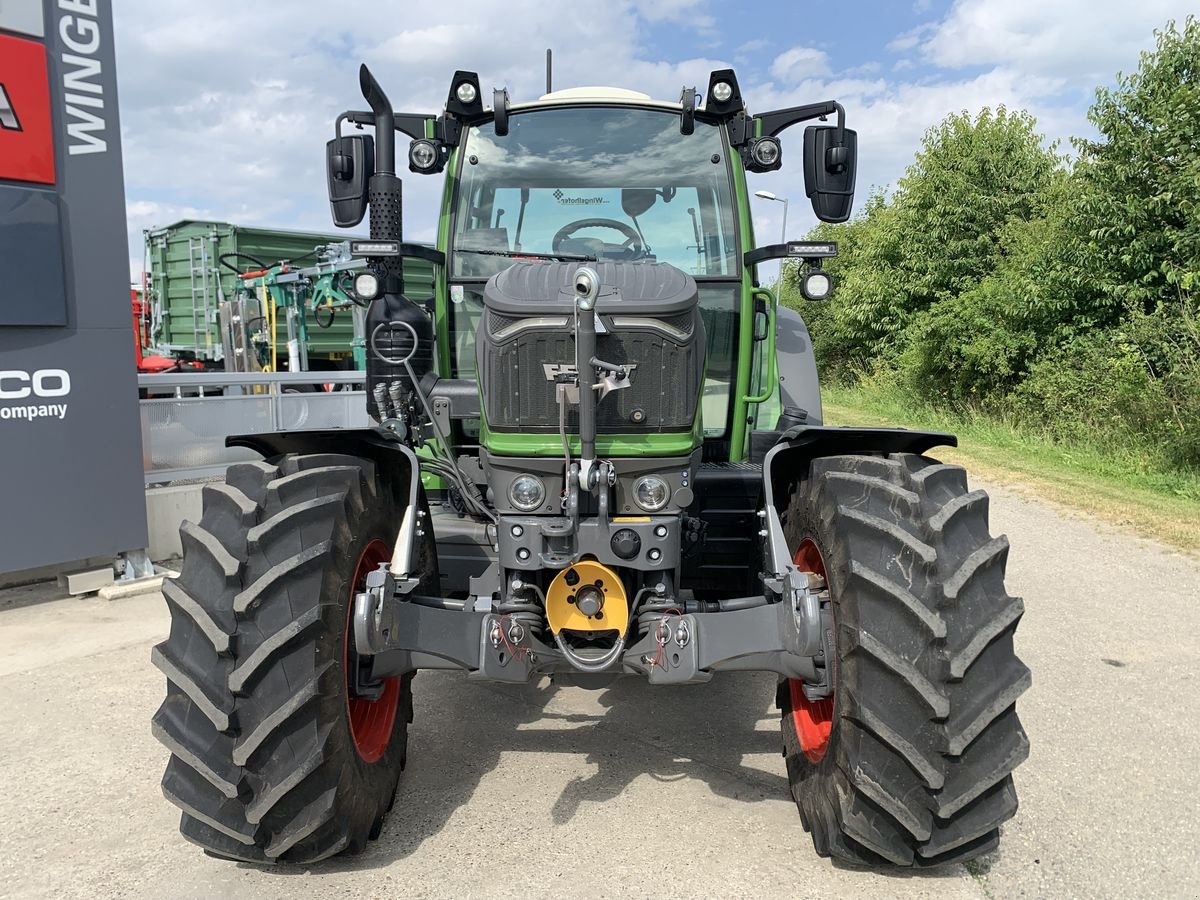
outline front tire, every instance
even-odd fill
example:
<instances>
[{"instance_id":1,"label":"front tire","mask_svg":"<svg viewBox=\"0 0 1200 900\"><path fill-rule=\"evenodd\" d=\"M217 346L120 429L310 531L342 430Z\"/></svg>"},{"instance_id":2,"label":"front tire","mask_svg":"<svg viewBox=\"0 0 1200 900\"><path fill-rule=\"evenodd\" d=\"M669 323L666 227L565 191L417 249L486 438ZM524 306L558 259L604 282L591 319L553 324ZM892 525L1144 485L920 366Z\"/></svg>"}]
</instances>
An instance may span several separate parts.
<instances>
[{"instance_id":1,"label":"front tire","mask_svg":"<svg viewBox=\"0 0 1200 900\"><path fill-rule=\"evenodd\" d=\"M172 753L162 783L165 797L181 809L181 833L215 856L254 862L312 863L345 850L356 852L380 831L405 761L407 728L412 716L411 675L388 680L376 702L355 696L349 620L353 595L367 572L391 555L403 505L369 460L339 455L290 455L272 462L231 465L225 483L204 486L201 523L182 525L184 555L180 577L163 584L171 615L171 636L153 650L152 659L167 677L167 694L151 728ZM436 586L431 537L422 544L422 572Z\"/></svg>"},{"instance_id":2,"label":"front tire","mask_svg":"<svg viewBox=\"0 0 1200 900\"><path fill-rule=\"evenodd\" d=\"M1030 673L1014 653L1013 636L1024 606L1005 592L1003 580L1009 542L988 534L986 493L967 491L965 470L915 455L818 457L794 487L784 518L785 533L799 565L826 577L833 612L835 652L830 660L833 700L807 701L797 683L782 682L779 693L786 761L792 793L818 853L856 864L914 867L966 861L994 849L1001 824L1016 813L1017 801L1011 771L1028 756L1028 741L1015 712L1015 700L1030 685Z\"/></svg>"}]
</instances>

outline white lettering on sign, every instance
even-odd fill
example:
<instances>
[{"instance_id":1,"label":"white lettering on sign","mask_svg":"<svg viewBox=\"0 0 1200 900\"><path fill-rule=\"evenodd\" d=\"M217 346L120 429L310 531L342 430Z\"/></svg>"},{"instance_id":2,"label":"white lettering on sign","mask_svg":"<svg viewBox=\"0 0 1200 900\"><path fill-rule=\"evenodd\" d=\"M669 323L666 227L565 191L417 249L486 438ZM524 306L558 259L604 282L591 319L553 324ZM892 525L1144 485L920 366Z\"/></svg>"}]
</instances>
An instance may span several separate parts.
<instances>
[{"instance_id":1,"label":"white lettering on sign","mask_svg":"<svg viewBox=\"0 0 1200 900\"><path fill-rule=\"evenodd\" d=\"M102 36L97 18L96 0L58 0L58 7L66 13L58 21L58 33L63 46L69 51L62 54L65 119L69 138L68 153L74 155L107 152L105 108L101 62L93 56L100 50Z\"/></svg>"},{"instance_id":2,"label":"white lettering on sign","mask_svg":"<svg viewBox=\"0 0 1200 900\"><path fill-rule=\"evenodd\" d=\"M0 400L23 399L33 396L48 398L67 396L72 388L69 373L61 369L43 369L31 373L20 370L0 370Z\"/></svg>"},{"instance_id":3,"label":"white lettering on sign","mask_svg":"<svg viewBox=\"0 0 1200 900\"><path fill-rule=\"evenodd\" d=\"M68 371L61 369L44 369L31 372L20 370L0 370L0 400L25 400L31 398L38 400L66 397L71 392L71 381ZM0 405L0 420L7 421L15 420L32 421L41 418L65 419L68 408L68 403L48 404L35 402L21 405Z\"/></svg>"}]
</instances>

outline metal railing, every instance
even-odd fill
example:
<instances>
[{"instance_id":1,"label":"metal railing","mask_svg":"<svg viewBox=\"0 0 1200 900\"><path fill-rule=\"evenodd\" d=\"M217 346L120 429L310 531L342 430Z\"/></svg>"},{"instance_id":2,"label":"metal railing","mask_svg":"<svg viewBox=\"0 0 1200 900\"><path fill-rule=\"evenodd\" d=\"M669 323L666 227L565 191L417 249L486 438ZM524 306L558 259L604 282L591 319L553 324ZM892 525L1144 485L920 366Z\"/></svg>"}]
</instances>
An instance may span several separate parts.
<instances>
[{"instance_id":1,"label":"metal railing","mask_svg":"<svg viewBox=\"0 0 1200 900\"><path fill-rule=\"evenodd\" d=\"M138 386L144 396L140 401L144 469L146 485L219 476L230 463L258 459L260 455L246 448L227 448L224 441L229 435L298 430L369 427L372 423L367 414L363 372L208 373L175 373L138 376Z\"/></svg>"}]
</instances>

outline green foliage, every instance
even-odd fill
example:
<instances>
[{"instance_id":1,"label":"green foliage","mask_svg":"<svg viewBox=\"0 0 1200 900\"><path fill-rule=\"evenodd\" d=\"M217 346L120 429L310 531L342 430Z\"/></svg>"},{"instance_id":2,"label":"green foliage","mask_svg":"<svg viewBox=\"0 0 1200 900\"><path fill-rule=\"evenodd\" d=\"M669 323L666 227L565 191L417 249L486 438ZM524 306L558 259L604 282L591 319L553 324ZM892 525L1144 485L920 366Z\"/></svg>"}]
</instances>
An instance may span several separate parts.
<instances>
[{"instance_id":1,"label":"green foliage","mask_svg":"<svg viewBox=\"0 0 1200 900\"><path fill-rule=\"evenodd\" d=\"M1085 226L1099 288L1149 312L1160 302L1171 302L1200 286L1200 22L1189 16L1181 31L1172 23L1158 35L1157 50L1142 55L1140 69L1132 75L1118 77L1115 89L1099 89L1089 117L1100 133L1100 140L1076 140L1080 156L1075 175L1080 186Z\"/></svg>"},{"instance_id":2,"label":"green foliage","mask_svg":"<svg viewBox=\"0 0 1200 900\"><path fill-rule=\"evenodd\" d=\"M1124 442L1142 446L1163 465L1187 467L1200 462L1200 327L1190 313L1179 307L1149 314L1137 313L1117 328L1079 336L1038 361L1012 395L1010 408L1023 420L1039 423L1048 433L1069 440L1094 440L1097 435L1119 435Z\"/></svg>"},{"instance_id":3,"label":"green foliage","mask_svg":"<svg viewBox=\"0 0 1200 900\"><path fill-rule=\"evenodd\" d=\"M925 135L920 149L891 198L877 192L851 223L816 228L813 238L839 241L840 257L829 266L836 278L834 299L820 306L799 301L794 269L785 286L785 301L803 308L827 381L887 383L914 400L962 414L987 414L1018 422L1058 439L1139 448L1160 467L1200 467L1200 335L1192 292L1200 282L1200 23L1190 17L1180 30L1173 23L1157 35L1157 50L1143 55L1138 71L1099 91L1089 115L1100 136L1075 142L1080 157L1069 167L1039 135L1029 114L1002 109L951 115Z\"/></svg>"}]
</instances>

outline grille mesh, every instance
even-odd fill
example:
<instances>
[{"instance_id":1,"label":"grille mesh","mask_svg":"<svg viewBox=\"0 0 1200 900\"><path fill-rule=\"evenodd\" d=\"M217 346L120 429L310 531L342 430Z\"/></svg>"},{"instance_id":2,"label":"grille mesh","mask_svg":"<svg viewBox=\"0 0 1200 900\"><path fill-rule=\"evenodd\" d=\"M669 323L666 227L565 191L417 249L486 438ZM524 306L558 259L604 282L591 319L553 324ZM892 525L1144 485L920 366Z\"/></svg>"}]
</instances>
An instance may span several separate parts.
<instances>
[{"instance_id":1,"label":"grille mesh","mask_svg":"<svg viewBox=\"0 0 1200 900\"><path fill-rule=\"evenodd\" d=\"M615 391L597 403L597 426L600 431L634 430L641 432L690 430L694 421L703 372L704 340L695 336L697 328L704 334L698 315L688 314L667 320L672 327L685 330L677 320L686 318L691 340L680 344L648 330L632 329L597 336L596 357L615 364L630 363L636 366L630 374L631 387ZM557 431L559 414L554 382L547 380L543 364L574 365L575 345L569 330L526 330L503 344L488 346L485 355L487 417L490 428L501 430L534 430ZM578 430L578 409L568 406L568 429ZM640 408L645 420L635 424L630 417ZM490 331L498 327L490 321Z\"/></svg>"}]
</instances>

